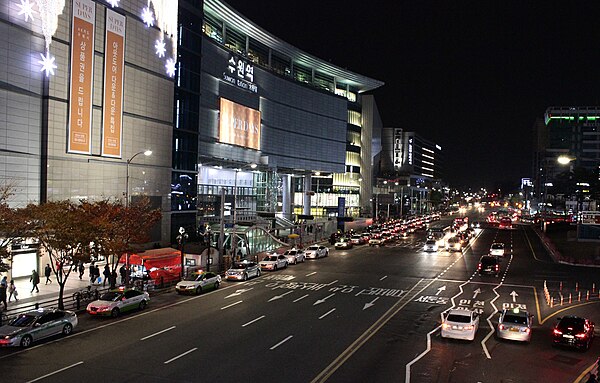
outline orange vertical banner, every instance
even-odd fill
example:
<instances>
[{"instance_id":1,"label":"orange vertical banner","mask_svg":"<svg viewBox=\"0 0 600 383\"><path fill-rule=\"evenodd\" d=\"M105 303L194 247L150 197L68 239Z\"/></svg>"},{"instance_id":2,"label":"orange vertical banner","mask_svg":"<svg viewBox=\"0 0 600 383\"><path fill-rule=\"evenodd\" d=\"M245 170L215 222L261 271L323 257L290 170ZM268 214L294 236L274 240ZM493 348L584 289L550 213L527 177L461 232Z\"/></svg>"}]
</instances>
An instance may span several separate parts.
<instances>
[{"instance_id":1,"label":"orange vertical banner","mask_svg":"<svg viewBox=\"0 0 600 383\"><path fill-rule=\"evenodd\" d=\"M124 54L126 17L107 8L106 16L105 54L104 59L104 86L103 109L102 150L102 156L121 158L122 128L123 83L124 79Z\"/></svg>"},{"instance_id":2,"label":"orange vertical banner","mask_svg":"<svg viewBox=\"0 0 600 383\"><path fill-rule=\"evenodd\" d=\"M95 9L95 3L90 0L73 0L73 9L71 51L70 90L69 107L69 122L68 153L91 154L92 93L93 83L94 49Z\"/></svg>"}]
</instances>

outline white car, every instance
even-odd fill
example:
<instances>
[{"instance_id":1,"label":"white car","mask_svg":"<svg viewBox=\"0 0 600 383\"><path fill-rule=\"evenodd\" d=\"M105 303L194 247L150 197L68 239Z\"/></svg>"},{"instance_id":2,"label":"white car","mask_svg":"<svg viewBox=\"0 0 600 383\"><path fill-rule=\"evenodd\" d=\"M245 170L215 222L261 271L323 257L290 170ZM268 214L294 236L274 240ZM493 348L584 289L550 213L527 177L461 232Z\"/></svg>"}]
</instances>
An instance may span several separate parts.
<instances>
[{"instance_id":1,"label":"white car","mask_svg":"<svg viewBox=\"0 0 600 383\"><path fill-rule=\"evenodd\" d=\"M267 256L261 261L259 263L261 269L268 270L277 270L281 268L286 268L288 264L287 257L282 254L273 254Z\"/></svg>"},{"instance_id":2,"label":"white car","mask_svg":"<svg viewBox=\"0 0 600 383\"><path fill-rule=\"evenodd\" d=\"M381 236L376 236L378 237L373 237L368 241L369 246L380 246L384 245L385 241Z\"/></svg>"},{"instance_id":3,"label":"white car","mask_svg":"<svg viewBox=\"0 0 600 383\"><path fill-rule=\"evenodd\" d=\"M235 262L227 271L225 276L227 280L246 280L250 277L254 276L259 277L261 273L260 268L255 262L245 260L240 262Z\"/></svg>"},{"instance_id":4,"label":"white car","mask_svg":"<svg viewBox=\"0 0 600 383\"><path fill-rule=\"evenodd\" d=\"M311 245L305 249L304 254L306 259L315 259L328 256L329 249L327 247L320 245Z\"/></svg>"},{"instance_id":5,"label":"white car","mask_svg":"<svg viewBox=\"0 0 600 383\"><path fill-rule=\"evenodd\" d=\"M424 247L424 251L429 252L437 252L438 250L438 246L437 241L436 241L432 239L426 241Z\"/></svg>"},{"instance_id":6,"label":"white car","mask_svg":"<svg viewBox=\"0 0 600 383\"><path fill-rule=\"evenodd\" d=\"M285 255L289 264L294 264L294 265L300 262L304 262L305 258L304 251L296 249L289 249L291 250L286 250L283 255Z\"/></svg>"},{"instance_id":7,"label":"white car","mask_svg":"<svg viewBox=\"0 0 600 383\"><path fill-rule=\"evenodd\" d=\"M468 340L474 340L479 324L479 315L473 311L460 309L451 309L443 317L441 332L441 338L450 338Z\"/></svg>"},{"instance_id":8,"label":"white car","mask_svg":"<svg viewBox=\"0 0 600 383\"><path fill-rule=\"evenodd\" d=\"M189 275L183 280L177 283L175 290L179 294L200 294L205 291L211 289L218 289L221 281L221 276L213 272L199 271L200 272L195 272Z\"/></svg>"},{"instance_id":9,"label":"white car","mask_svg":"<svg viewBox=\"0 0 600 383\"><path fill-rule=\"evenodd\" d=\"M531 338L531 331L533 315L530 315L527 311L516 309L509 310L505 309L499 312L500 316L496 334L498 338L520 341L530 342Z\"/></svg>"},{"instance_id":10,"label":"white car","mask_svg":"<svg viewBox=\"0 0 600 383\"><path fill-rule=\"evenodd\" d=\"M491 246L490 250L490 254L491 256L502 257L505 255L505 245L502 243L493 243Z\"/></svg>"},{"instance_id":11,"label":"white car","mask_svg":"<svg viewBox=\"0 0 600 383\"><path fill-rule=\"evenodd\" d=\"M143 310L147 305L150 300L148 292L125 288L121 287L107 292L100 296L99 300L89 303L86 310L89 314L97 316L106 316L117 317L124 312L137 309Z\"/></svg>"}]
</instances>

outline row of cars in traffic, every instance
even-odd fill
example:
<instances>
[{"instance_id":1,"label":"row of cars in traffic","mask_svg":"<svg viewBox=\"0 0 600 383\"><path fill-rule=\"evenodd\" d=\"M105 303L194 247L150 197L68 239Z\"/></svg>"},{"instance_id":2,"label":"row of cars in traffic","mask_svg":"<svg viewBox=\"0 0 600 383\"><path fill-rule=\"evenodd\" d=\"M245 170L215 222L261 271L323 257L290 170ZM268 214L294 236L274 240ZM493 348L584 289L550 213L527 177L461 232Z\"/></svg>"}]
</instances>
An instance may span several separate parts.
<instances>
[{"instance_id":1,"label":"row of cars in traffic","mask_svg":"<svg viewBox=\"0 0 600 383\"><path fill-rule=\"evenodd\" d=\"M561 345L584 350L588 350L594 337L595 323L588 319L570 315L557 318L558 321L552 330L552 345ZM530 342L532 334L533 316L527 310L513 309L504 309L498 312L499 316L495 332L496 338L515 341ZM474 341L479 325L479 314L471 310L465 309L452 309L443 314L440 337Z\"/></svg>"}]
</instances>

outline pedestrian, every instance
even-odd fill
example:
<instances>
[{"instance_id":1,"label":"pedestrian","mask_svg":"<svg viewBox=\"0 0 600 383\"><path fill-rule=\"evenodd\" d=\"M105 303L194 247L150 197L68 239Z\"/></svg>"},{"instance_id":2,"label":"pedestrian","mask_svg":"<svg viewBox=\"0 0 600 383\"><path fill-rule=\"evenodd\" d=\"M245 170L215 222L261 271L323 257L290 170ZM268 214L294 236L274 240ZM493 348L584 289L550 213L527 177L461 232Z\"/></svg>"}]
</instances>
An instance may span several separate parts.
<instances>
[{"instance_id":1,"label":"pedestrian","mask_svg":"<svg viewBox=\"0 0 600 383\"><path fill-rule=\"evenodd\" d=\"M81 281L85 270L83 261L80 261L79 264L78 268L79 274L79 278Z\"/></svg>"},{"instance_id":2,"label":"pedestrian","mask_svg":"<svg viewBox=\"0 0 600 383\"><path fill-rule=\"evenodd\" d=\"M4 309L7 310L7 278L8 277L4 276L1 281L0 284L0 300L4 305Z\"/></svg>"},{"instance_id":3,"label":"pedestrian","mask_svg":"<svg viewBox=\"0 0 600 383\"><path fill-rule=\"evenodd\" d=\"M9 294L8 301L9 303L14 295L15 301L16 302L18 302L18 297L17 299L18 293L18 292L14 283L14 280L11 280L8 289Z\"/></svg>"},{"instance_id":4,"label":"pedestrian","mask_svg":"<svg viewBox=\"0 0 600 383\"><path fill-rule=\"evenodd\" d=\"M103 287L105 287L107 282L109 282L109 286L110 284L111 271L108 264L106 264L103 271L104 278L103 283Z\"/></svg>"},{"instance_id":5,"label":"pedestrian","mask_svg":"<svg viewBox=\"0 0 600 383\"><path fill-rule=\"evenodd\" d=\"M52 281L50 278L52 271L52 270L49 264L47 264L44 271L44 274L46 278L45 284L52 283Z\"/></svg>"},{"instance_id":6,"label":"pedestrian","mask_svg":"<svg viewBox=\"0 0 600 383\"><path fill-rule=\"evenodd\" d=\"M121 284L124 285L126 281L126 275L127 273L125 265L122 265L119 271L121 278Z\"/></svg>"},{"instance_id":7,"label":"pedestrian","mask_svg":"<svg viewBox=\"0 0 600 383\"><path fill-rule=\"evenodd\" d=\"M93 263L89 265L89 273L90 283L92 286L95 282L96 278L95 271L95 267Z\"/></svg>"},{"instance_id":8,"label":"pedestrian","mask_svg":"<svg viewBox=\"0 0 600 383\"><path fill-rule=\"evenodd\" d=\"M114 288L116 287L117 279L117 274L115 270L113 270L111 274L110 287L110 288Z\"/></svg>"},{"instance_id":9,"label":"pedestrian","mask_svg":"<svg viewBox=\"0 0 600 383\"><path fill-rule=\"evenodd\" d=\"M32 294L34 289L35 291L39 293L39 291L38 284L40 283L40 279L39 275L36 270L32 270L32 273L30 279L30 283L31 281L33 286L31 292Z\"/></svg>"}]
</instances>

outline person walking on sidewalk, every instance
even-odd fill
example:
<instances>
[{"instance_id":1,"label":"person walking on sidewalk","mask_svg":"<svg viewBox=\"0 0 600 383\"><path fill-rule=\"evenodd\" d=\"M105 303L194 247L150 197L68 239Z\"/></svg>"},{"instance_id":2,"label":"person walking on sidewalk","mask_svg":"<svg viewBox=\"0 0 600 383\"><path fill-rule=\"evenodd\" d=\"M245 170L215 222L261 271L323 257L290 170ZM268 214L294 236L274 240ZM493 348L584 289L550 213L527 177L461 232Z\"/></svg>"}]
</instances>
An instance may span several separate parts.
<instances>
[{"instance_id":1,"label":"person walking on sidewalk","mask_svg":"<svg viewBox=\"0 0 600 383\"><path fill-rule=\"evenodd\" d=\"M103 281L103 287L105 287L107 282L109 282L109 286L110 284L111 271L108 264L106 264L103 271L104 278Z\"/></svg>"},{"instance_id":2,"label":"person walking on sidewalk","mask_svg":"<svg viewBox=\"0 0 600 383\"><path fill-rule=\"evenodd\" d=\"M17 299L18 293L18 292L14 283L14 280L11 280L8 289L9 294L8 301L9 303L14 295L15 302L18 302L18 297Z\"/></svg>"},{"instance_id":3,"label":"person walking on sidewalk","mask_svg":"<svg viewBox=\"0 0 600 383\"><path fill-rule=\"evenodd\" d=\"M78 268L79 274L79 278L81 281L85 270L83 261L80 261L79 264Z\"/></svg>"},{"instance_id":4,"label":"person walking on sidewalk","mask_svg":"<svg viewBox=\"0 0 600 383\"><path fill-rule=\"evenodd\" d=\"M126 280L126 275L127 273L125 265L122 265L119 271L121 278L121 285L124 285Z\"/></svg>"},{"instance_id":5,"label":"person walking on sidewalk","mask_svg":"<svg viewBox=\"0 0 600 383\"><path fill-rule=\"evenodd\" d=\"M38 285L40 283L40 279L39 275L36 270L32 270L32 274L30 278L30 283L31 281L33 286L31 292L32 294L35 289L39 294L39 290Z\"/></svg>"},{"instance_id":6,"label":"person walking on sidewalk","mask_svg":"<svg viewBox=\"0 0 600 383\"><path fill-rule=\"evenodd\" d=\"M0 302L4 304L4 310L7 310L8 306L7 305L7 278L5 275L0 283Z\"/></svg>"},{"instance_id":7,"label":"person walking on sidewalk","mask_svg":"<svg viewBox=\"0 0 600 383\"><path fill-rule=\"evenodd\" d=\"M50 278L52 271L52 270L49 264L47 264L44 271L44 274L46 278L45 284L52 283L52 281Z\"/></svg>"}]
</instances>

